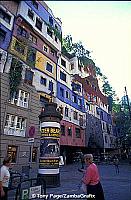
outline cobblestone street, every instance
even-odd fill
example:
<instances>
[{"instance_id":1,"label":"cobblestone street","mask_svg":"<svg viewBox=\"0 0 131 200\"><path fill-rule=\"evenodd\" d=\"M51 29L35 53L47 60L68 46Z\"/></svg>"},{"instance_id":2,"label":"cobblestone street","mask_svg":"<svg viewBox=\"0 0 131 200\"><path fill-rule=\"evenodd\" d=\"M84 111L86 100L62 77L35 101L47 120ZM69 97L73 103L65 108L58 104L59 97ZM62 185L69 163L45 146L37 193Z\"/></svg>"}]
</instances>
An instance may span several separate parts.
<instances>
[{"instance_id":1,"label":"cobblestone street","mask_svg":"<svg viewBox=\"0 0 131 200\"><path fill-rule=\"evenodd\" d=\"M130 200L131 198L131 166L127 164L126 165L122 164L121 166L120 164L120 173L118 174L115 173L115 169L113 165L98 165L101 177L101 183L102 183L105 195L105 200ZM56 194L60 195L65 194L74 194L78 195L83 193L80 188L81 183L80 182L80 181L82 177L82 173L78 172L78 168L81 168L80 163L75 163L77 164L68 165L60 168L61 176L61 186L56 188L47 188L47 193L49 198L50 194L56 195ZM9 200L13 200L14 199L10 192L10 196ZM85 200L85 198L74 198L80 200L81 199ZM56 199L56 198L52 196L53 197L48 199ZM60 198L62 200L66 198Z\"/></svg>"},{"instance_id":2,"label":"cobblestone street","mask_svg":"<svg viewBox=\"0 0 131 200\"><path fill-rule=\"evenodd\" d=\"M127 165L120 165L120 173L119 175L115 173L115 169L113 165L98 165L101 176L101 183L102 183L105 195L105 200L130 200L131 198L131 166ZM82 175L78 170L77 170L79 166L80 168L80 164L74 164L76 165L72 165L64 167L61 170L61 187L59 188L53 188L47 189L47 193L61 194L65 193L70 194L81 194L82 192L80 189L80 182Z\"/></svg>"}]
</instances>

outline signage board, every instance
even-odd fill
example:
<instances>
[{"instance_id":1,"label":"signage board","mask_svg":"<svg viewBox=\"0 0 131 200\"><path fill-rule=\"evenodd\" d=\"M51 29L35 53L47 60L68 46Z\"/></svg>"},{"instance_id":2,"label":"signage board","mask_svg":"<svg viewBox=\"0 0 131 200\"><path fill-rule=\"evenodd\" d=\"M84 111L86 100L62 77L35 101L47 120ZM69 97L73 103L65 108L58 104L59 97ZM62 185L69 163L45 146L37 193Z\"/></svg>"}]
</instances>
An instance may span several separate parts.
<instances>
[{"instance_id":1,"label":"signage board","mask_svg":"<svg viewBox=\"0 0 131 200\"><path fill-rule=\"evenodd\" d=\"M41 195L42 193L41 185L37 186L31 187L28 189L24 189L22 190L21 199L24 200L28 200L33 198L33 196L38 194Z\"/></svg>"},{"instance_id":2,"label":"signage board","mask_svg":"<svg viewBox=\"0 0 131 200\"><path fill-rule=\"evenodd\" d=\"M40 170L41 169L55 169L59 168L59 157L57 158L52 158L54 157L50 158L40 158L39 163Z\"/></svg>"},{"instance_id":3,"label":"signage board","mask_svg":"<svg viewBox=\"0 0 131 200\"><path fill-rule=\"evenodd\" d=\"M42 128L41 129L41 137L45 137L58 138L59 140L60 136L60 128L56 127L44 127Z\"/></svg>"},{"instance_id":4,"label":"signage board","mask_svg":"<svg viewBox=\"0 0 131 200\"><path fill-rule=\"evenodd\" d=\"M41 195L42 191L41 193L41 184L40 186L30 187L29 190L29 199L32 199L33 195L39 195L37 194Z\"/></svg>"}]
</instances>

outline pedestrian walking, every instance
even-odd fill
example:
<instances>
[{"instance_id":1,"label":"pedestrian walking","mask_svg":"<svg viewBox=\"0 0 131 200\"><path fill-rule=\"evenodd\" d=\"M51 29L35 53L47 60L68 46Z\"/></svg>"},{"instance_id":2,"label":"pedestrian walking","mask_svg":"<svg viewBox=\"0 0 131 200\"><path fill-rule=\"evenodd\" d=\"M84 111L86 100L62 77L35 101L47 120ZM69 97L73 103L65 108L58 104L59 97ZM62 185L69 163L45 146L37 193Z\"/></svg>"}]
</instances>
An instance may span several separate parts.
<instances>
[{"instance_id":1,"label":"pedestrian walking","mask_svg":"<svg viewBox=\"0 0 131 200\"><path fill-rule=\"evenodd\" d=\"M84 169L84 162L85 164L84 160L84 156L82 152L81 152L80 156L81 164L81 169Z\"/></svg>"},{"instance_id":2,"label":"pedestrian walking","mask_svg":"<svg viewBox=\"0 0 131 200\"><path fill-rule=\"evenodd\" d=\"M11 165L11 157L6 157L3 162L3 164L0 170L0 194L1 200L7 200L8 198L8 190L10 175L9 168Z\"/></svg>"},{"instance_id":3,"label":"pedestrian walking","mask_svg":"<svg viewBox=\"0 0 131 200\"><path fill-rule=\"evenodd\" d=\"M117 156L115 156L113 160L113 163L115 167L116 174L119 174L119 160Z\"/></svg>"},{"instance_id":4,"label":"pedestrian walking","mask_svg":"<svg viewBox=\"0 0 131 200\"><path fill-rule=\"evenodd\" d=\"M83 183L86 184L87 188L87 194L89 198L87 199L89 200L93 200L91 199L98 200L103 200L105 199L104 196L102 185L101 186L99 172L97 167L96 164L93 163L93 155L91 154L86 154L84 157L86 165L87 165L86 172L85 170L84 177L82 179ZM93 195L95 196L92 196Z\"/></svg>"}]
</instances>

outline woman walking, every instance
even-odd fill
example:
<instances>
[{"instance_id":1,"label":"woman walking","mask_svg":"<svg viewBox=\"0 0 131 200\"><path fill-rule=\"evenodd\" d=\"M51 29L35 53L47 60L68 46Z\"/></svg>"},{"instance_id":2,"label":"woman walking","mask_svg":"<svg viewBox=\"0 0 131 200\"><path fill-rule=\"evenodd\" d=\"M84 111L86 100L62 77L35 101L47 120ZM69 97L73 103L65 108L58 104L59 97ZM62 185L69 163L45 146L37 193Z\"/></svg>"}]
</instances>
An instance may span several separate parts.
<instances>
[{"instance_id":1,"label":"woman walking","mask_svg":"<svg viewBox=\"0 0 131 200\"><path fill-rule=\"evenodd\" d=\"M8 189L9 181L10 177L9 168L11 164L11 157L8 157L4 159L3 164L3 165L0 170L0 197L1 197L0 199L3 200L7 200L8 198Z\"/></svg>"},{"instance_id":2,"label":"woman walking","mask_svg":"<svg viewBox=\"0 0 131 200\"><path fill-rule=\"evenodd\" d=\"M93 198L95 200L104 200L104 195L102 186L100 182L100 178L97 166L93 163L93 155L91 154L86 154L84 157L86 165L87 163L87 168L84 175L83 180L82 178L83 183L87 185L87 195L91 197L87 199L91 200L92 199L92 195L94 195Z\"/></svg>"}]
</instances>

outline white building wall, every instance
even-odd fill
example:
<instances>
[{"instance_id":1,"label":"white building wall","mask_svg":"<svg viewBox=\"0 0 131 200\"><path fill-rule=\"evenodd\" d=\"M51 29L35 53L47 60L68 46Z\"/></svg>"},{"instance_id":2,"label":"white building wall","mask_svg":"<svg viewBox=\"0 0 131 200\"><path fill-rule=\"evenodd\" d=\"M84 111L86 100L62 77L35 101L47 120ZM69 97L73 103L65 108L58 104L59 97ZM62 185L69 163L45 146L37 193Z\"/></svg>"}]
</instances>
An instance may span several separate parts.
<instances>
[{"instance_id":1,"label":"white building wall","mask_svg":"<svg viewBox=\"0 0 131 200\"><path fill-rule=\"evenodd\" d=\"M83 66L80 72L80 69L79 71L78 64L78 59L79 58L75 57L71 59L70 58L70 63L74 64L74 69L71 70L71 74L74 74L72 75L77 74L81 77L84 78L90 75L88 74L90 73L85 72Z\"/></svg>"},{"instance_id":2,"label":"white building wall","mask_svg":"<svg viewBox=\"0 0 131 200\"><path fill-rule=\"evenodd\" d=\"M13 27L14 17L14 15L4 7L5 6L0 5L0 9L1 7L2 9L3 10L8 14L11 16L11 20L10 23L7 23L4 19L0 18L0 22L8 29L11 31Z\"/></svg>"},{"instance_id":3,"label":"white building wall","mask_svg":"<svg viewBox=\"0 0 131 200\"><path fill-rule=\"evenodd\" d=\"M61 83L65 85L70 89L72 89L71 82L70 68L70 64L69 60L65 58L65 57L61 55L61 57L60 55L58 60L57 75L57 80ZM60 79L60 71L61 71L66 74L66 82ZM61 66L61 59L62 59L66 62L66 66L65 68L62 64Z\"/></svg>"},{"instance_id":4,"label":"white building wall","mask_svg":"<svg viewBox=\"0 0 131 200\"><path fill-rule=\"evenodd\" d=\"M33 85L35 86L37 91L39 91L49 94L51 91L47 88L49 88L49 81L52 81L53 83L53 92L54 92L53 96L56 96L56 81L52 78L45 74L37 70L33 70L34 72ZM46 86L40 83L41 77L46 78Z\"/></svg>"},{"instance_id":5,"label":"white building wall","mask_svg":"<svg viewBox=\"0 0 131 200\"><path fill-rule=\"evenodd\" d=\"M68 73L71 74L70 64L70 60L64 56L62 55L60 55L58 61L58 65ZM65 68L62 64L61 66L61 59L62 59L66 62L66 66Z\"/></svg>"},{"instance_id":6,"label":"white building wall","mask_svg":"<svg viewBox=\"0 0 131 200\"><path fill-rule=\"evenodd\" d=\"M47 33L47 26L43 20L33 11L32 11L34 14L34 18L33 20L29 18L31 17L28 16L28 9L32 9L23 1L21 1L20 4L18 11L18 15L19 13L27 22L31 24L34 30L35 30L43 36L49 43L55 47L60 51L61 49L61 43L58 38L58 42L55 41L55 38L54 33L52 39ZM35 26L36 22L36 18L38 18L42 23L42 29L41 31Z\"/></svg>"}]
</instances>

